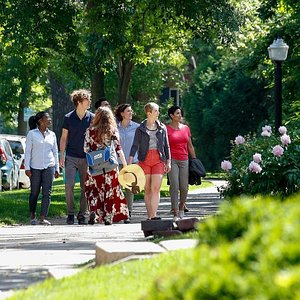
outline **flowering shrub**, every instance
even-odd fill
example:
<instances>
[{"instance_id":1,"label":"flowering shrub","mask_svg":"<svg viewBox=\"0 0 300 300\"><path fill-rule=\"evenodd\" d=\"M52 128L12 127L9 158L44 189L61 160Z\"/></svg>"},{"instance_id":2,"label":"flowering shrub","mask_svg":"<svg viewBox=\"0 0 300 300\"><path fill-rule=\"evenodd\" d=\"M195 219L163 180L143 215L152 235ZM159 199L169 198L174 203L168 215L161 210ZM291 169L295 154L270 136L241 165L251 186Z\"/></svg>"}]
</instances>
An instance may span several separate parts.
<instances>
[{"instance_id":1,"label":"flowering shrub","mask_svg":"<svg viewBox=\"0 0 300 300\"><path fill-rule=\"evenodd\" d=\"M300 138L299 133L293 133L289 135L285 126L279 128L279 134L273 134L271 126L264 126L260 136L249 136L245 137L239 136L232 142L233 146L230 155L230 159L222 161L221 167L226 173L228 185L221 188L221 194L225 196L230 196L245 194L251 195L262 194L278 195L285 197L299 190L300 184Z\"/></svg>"}]
</instances>

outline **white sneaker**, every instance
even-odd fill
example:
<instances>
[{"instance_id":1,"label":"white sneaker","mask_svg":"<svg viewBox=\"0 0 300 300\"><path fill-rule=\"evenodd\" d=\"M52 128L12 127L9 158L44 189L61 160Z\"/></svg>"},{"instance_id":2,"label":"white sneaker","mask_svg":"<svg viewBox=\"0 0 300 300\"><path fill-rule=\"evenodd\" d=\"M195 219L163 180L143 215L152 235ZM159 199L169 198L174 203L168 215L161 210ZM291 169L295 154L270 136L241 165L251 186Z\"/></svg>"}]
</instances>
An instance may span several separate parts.
<instances>
[{"instance_id":1,"label":"white sneaker","mask_svg":"<svg viewBox=\"0 0 300 300\"><path fill-rule=\"evenodd\" d=\"M181 220L180 219L178 216L174 216L173 219L174 222Z\"/></svg>"},{"instance_id":2,"label":"white sneaker","mask_svg":"<svg viewBox=\"0 0 300 300\"><path fill-rule=\"evenodd\" d=\"M179 210L179 217L181 220L184 216L184 210Z\"/></svg>"},{"instance_id":3,"label":"white sneaker","mask_svg":"<svg viewBox=\"0 0 300 300\"><path fill-rule=\"evenodd\" d=\"M41 225L51 226L51 222L47 221L49 220L43 219L45 220L40 220L39 223Z\"/></svg>"}]
</instances>

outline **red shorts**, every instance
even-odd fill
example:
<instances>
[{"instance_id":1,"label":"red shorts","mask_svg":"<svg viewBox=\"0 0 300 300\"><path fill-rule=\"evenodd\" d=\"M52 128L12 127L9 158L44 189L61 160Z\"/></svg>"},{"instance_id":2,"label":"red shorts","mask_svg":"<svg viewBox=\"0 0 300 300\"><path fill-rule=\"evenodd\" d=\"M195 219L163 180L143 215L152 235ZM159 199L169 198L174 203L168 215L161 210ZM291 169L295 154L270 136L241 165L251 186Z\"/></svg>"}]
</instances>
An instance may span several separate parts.
<instances>
[{"instance_id":1,"label":"red shorts","mask_svg":"<svg viewBox=\"0 0 300 300\"><path fill-rule=\"evenodd\" d=\"M146 157L145 161L139 161L138 165L143 169L145 174L147 175L152 174L164 174L164 170L165 164L160 160L160 156L158 150L156 149L151 150L150 148Z\"/></svg>"}]
</instances>

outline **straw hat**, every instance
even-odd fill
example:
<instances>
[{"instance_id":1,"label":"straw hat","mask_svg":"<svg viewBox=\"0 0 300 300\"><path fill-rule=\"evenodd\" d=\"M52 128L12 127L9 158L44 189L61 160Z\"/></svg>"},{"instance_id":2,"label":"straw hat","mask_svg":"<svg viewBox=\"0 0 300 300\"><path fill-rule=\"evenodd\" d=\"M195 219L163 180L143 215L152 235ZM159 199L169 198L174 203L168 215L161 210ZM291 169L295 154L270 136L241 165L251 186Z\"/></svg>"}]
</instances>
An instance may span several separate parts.
<instances>
[{"instance_id":1,"label":"straw hat","mask_svg":"<svg viewBox=\"0 0 300 300\"><path fill-rule=\"evenodd\" d=\"M130 189L134 194L138 193L144 189L145 184L146 180L145 175L143 170L139 165L135 164L131 164L121 169L118 179L119 179L119 183L125 188Z\"/></svg>"}]
</instances>

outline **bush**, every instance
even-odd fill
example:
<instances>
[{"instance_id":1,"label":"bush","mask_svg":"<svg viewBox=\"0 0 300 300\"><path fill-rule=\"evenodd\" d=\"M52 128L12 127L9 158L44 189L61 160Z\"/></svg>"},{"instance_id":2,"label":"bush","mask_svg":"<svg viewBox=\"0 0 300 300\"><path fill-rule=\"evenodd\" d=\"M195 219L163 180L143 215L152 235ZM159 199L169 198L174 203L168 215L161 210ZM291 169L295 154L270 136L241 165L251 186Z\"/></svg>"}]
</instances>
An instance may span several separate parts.
<instances>
[{"instance_id":1,"label":"bush","mask_svg":"<svg viewBox=\"0 0 300 300\"><path fill-rule=\"evenodd\" d=\"M249 136L245 138L241 136L236 137L235 141L232 141L232 148L229 161L222 161L221 168L226 171L226 178L229 184L221 189L222 195L231 197L237 195L245 194L249 195L262 194L279 195L283 198L297 191L300 186L300 162L299 158L300 152L300 140L299 133L295 132L288 135L285 126L279 128L281 135L272 134L271 126L265 126L260 136Z\"/></svg>"},{"instance_id":2,"label":"bush","mask_svg":"<svg viewBox=\"0 0 300 300\"><path fill-rule=\"evenodd\" d=\"M220 215L212 217L205 222L199 225L199 245L194 251L186 264L164 274L155 280L147 299L282 299L300 299L300 209L299 196L284 202L271 198L256 197L251 199L241 198L225 203L221 207Z\"/></svg>"}]
</instances>

